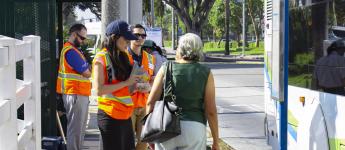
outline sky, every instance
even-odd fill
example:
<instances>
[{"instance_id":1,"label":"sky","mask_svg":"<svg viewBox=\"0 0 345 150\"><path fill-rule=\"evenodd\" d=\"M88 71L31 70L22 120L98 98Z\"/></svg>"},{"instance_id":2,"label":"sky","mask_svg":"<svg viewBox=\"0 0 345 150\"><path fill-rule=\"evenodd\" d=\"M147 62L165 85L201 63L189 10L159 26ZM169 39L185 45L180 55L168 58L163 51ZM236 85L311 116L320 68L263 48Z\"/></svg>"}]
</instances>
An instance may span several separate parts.
<instances>
[{"instance_id":1,"label":"sky","mask_svg":"<svg viewBox=\"0 0 345 150\"><path fill-rule=\"evenodd\" d=\"M87 19L92 19L97 17L92 13L90 13L92 12L88 9L84 11L83 11L78 8L75 9L75 11L77 16L76 20L77 18L77 21L80 21L82 18Z\"/></svg>"}]
</instances>

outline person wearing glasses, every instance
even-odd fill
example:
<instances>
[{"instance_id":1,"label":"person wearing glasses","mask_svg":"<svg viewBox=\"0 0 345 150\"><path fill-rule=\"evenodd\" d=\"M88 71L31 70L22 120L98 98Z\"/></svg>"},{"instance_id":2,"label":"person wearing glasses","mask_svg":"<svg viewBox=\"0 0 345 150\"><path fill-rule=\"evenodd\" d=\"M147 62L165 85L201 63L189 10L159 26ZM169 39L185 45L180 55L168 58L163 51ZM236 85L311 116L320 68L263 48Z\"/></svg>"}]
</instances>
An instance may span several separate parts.
<instances>
[{"instance_id":1,"label":"person wearing glasses","mask_svg":"<svg viewBox=\"0 0 345 150\"><path fill-rule=\"evenodd\" d=\"M156 46L156 43L154 41L150 40L145 40L145 41L142 47L143 50L154 56L156 62L155 65L154 74L157 74L159 70L163 63L167 61L166 55L165 57L162 50L157 44Z\"/></svg>"},{"instance_id":2,"label":"person wearing glasses","mask_svg":"<svg viewBox=\"0 0 345 150\"><path fill-rule=\"evenodd\" d=\"M132 97L134 105L134 111L132 117L133 129L135 133L137 141L136 150L143 150L147 148L147 144L140 141L140 137L142 126L140 122L145 115L145 109L146 103L151 86L151 81L153 81L154 72L155 66L155 59L152 55L141 49L142 46L145 41L146 37L146 30L141 24L137 24L132 27L132 32L139 40L134 40L130 42L130 44L127 49L127 52L129 60L134 69L134 73L141 76L140 80L135 85L132 89L134 89L133 92Z\"/></svg>"},{"instance_id":3,"label":"person wearing glasses","mask_svg":"<svg viewBox=\"0 0 345 150\"><path fill-rule=\"evenodd\" d=\"M128 27L128 24L124 21L116 20L107 25L105 32L106 32L106 36L103 41L102 46L102 50L97 53L92 63L92 78L93 86L92 92L97 95L98 108L97 119L102 139L103 150L133 150L135 147L134 135L132 125L131 116L134 108L129 87L134 84L139 80L139 76L132 73L132 67L129 62L126 52L129 40L137 40L137 38L133 35Z\"/></svg>"},{"instance_id":4,"label":"person wearing glasses","mask_svg":"<svg viewBox=\"0 0 345 150\"><path fill-rule=\"evenodd\" d=\"M81 24L74 24L69 31L70 36L68 40L64 45L61 51L58 74L57 81L57 87L56 92L62 94L63 103L66 111L67 123L67 150L78 150L82 149L83 141L86 125L88 110L89 98L91 91L91 83L89 79L91 75L91 72L89 66L83 53L79 48L85 39L87 34L87 30L85 26Z\"/></svg>"}]
</instances>

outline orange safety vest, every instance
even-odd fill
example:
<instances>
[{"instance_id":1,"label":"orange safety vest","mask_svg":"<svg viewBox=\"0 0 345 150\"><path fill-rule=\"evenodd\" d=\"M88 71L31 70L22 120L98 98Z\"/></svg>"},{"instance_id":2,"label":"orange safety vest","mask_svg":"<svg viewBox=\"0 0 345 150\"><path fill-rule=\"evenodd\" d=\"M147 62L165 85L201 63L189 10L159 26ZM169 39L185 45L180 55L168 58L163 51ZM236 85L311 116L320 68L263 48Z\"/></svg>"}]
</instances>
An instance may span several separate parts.
<instances>
[{"instance_id":1,"label":"orange safety vest","mask_svg":"<svg viewBox=\"0 0 345 150\"><path fill-rule=\"evenodd\" d=\"M148 74L150 78L149 80L149 82L154 74L154 68L155 60L154 56L153 56L145 51L142 51L142 60L141 64L143 68ZM148 97L149 94L147 93L142 93L138 91L132 94L132 98L134 103L134 107L136 108L141 107L145 107ZM130 64L133 65L134 65L134 60L132 56L129 52L128 50L126 51L129 58Z\"/></svg>"},{"instance_id":2,"label":"orange safety vest","mask_svg":"<svg viewBox=\"0 0 345 150\"><path fill-rule=\"evenodd\" d=\"M84 56L78 49L74 47L71 43L67 42L68 43L65 43L63 48L61 52L59 67L58 75L57 79L56 92L62 94L74 94L86 96L90 96L91 90L91 83L89 79L84 77L73 69L68 63L66 59L65 60L65 55L69 50L73 50L77 52L83 60L87 61L86 60Z\"/></svg>"},{"instance_id":3,"label":"orange safety vest","mask_svg":"<svg viewBox=\"0 0 345 150\"><path fill-rule=\"evenodd\" d=\"M127 119L131 117L134 108L133 106L133 102L129 91L128 86L113 92L110 94L105 94L101 96L97 96L98 104L98 108L102 110L107 114L113 118L116 119ZM115 79L115 71L112 65L108 51L104 48L99 52L96 55L93 61L93 65L94 65L96 61L100 61L102 64L106 64L103 66L103 70L105 79L104 82L105 85L114 84L121 82L121 81ZM112 75L111 83L109 82L109 78L108 74ZM93 79L93 74L92 77Z\"/></svg>"}]
</instances>

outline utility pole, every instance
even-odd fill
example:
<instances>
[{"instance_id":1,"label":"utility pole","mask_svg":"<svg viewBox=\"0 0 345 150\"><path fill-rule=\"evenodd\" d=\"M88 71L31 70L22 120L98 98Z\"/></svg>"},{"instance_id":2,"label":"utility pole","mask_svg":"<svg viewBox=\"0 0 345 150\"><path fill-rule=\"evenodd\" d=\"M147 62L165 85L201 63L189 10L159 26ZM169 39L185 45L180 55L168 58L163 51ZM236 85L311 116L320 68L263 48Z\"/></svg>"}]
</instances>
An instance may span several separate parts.
<instances>
[{"instance_id":1,"label":"utility pole","mask_svg":"<svg viewBox=\"0 0 345 150\"><path fill-rule=\"evenodd\" d=\"M243 32L242 30L243 37L242 48L242 58L244 56L245 46L246 40L245 42L246 38L245 40L246 36L245 23L246 19L245 14L245 0L243 0L243 4L242 2L243 6L242 5L243 9L242 7L243 13L242 11L243 18L242 16L243 20L242 28Z\"/></svg>"},{"instance_id":2,"label":"utility pole","mask_svg":"<svg viewBox=\"0 0 345 150\"><path fill-rule=\"evenodd\" d=\"M127 14L127 15L126 19L128 24L131 24L130 19L130 0L126 0Z\"/></svg>"},{"instance_id":3,"label":"utility pole","mask_svg":"<svg viewBox=\"0 0 345 150\"><path fill-rule=\"evenodd\" d=\"M172 11L172 33L171 31L172 35L172 48L174 51L175 43L175 28L174 30L175 24L175 14L174 9L175 8L171 7Z\"/></svg>"},{"instance_id":4,"label":"utility pole","mask_svg":"<svg viewBox=\"0 0 345 150\"><path fill-rule=\"evenodd\" d=\"M152 20L151 24L152 23L151 27L153 28L155 24L153 23L155 22L154 19L154 0L151 0L151 22Z\"/></svg>"},{"instance_id":5,"label":"utility pole","mask_svg":"<svg viewBox=\"0 0 345 150\"><path fill-rule=\"evenodd\" d=\"M105 32L106 26L110 23L115 20L120 19L120 5L119 0L102 0L102 9L101 13L102 13L101 19L102 25L102 37L105 37Z\"/></svg>"},{"instance_id":6,"label":"utility pole","mask_svg":"<svg viewBox=\"0 0 345 150\"><path fill-rule=\"evenodd\" d=\"M225 51L224 55L228 55L230 54L229 41L229 34L230 30L229 26L230 18L229 0L225 0L225 10L226 8L225 15L225 30L226 34L225 34L226 36Z\"/></svg>"}]
</instances>

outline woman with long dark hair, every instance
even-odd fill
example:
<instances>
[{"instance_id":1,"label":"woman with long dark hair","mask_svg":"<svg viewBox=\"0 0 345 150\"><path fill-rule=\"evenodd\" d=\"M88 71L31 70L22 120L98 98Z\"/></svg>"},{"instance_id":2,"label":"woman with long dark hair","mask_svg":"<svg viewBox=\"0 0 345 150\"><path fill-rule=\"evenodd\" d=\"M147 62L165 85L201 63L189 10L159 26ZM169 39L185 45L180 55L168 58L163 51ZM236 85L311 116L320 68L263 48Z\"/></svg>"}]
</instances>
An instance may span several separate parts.
<instances>
[{"instance_id":1,"label":"woman with long dark hair","mask_svg":"<svg viewBox=\"0 0 345 150\"><path fill-rule=\"evenodd\" d=\"M106 150L114 149L119 150L130 150L134 149L134 137L132 127L131 117L133 110L133 104L128 86L132 85L138 81L139 76L130 74L132 69L127 56L126 50L129 40L138 40L130 31L126 22L122 21L114 21L108 25L106 29L106 37L102 45L102 50L97 53L93 61L93 70L92 74L93 82L93 94L97 95L98 109L97 119L103 142L103 149Z\"/></svg>"}]
</instances>

